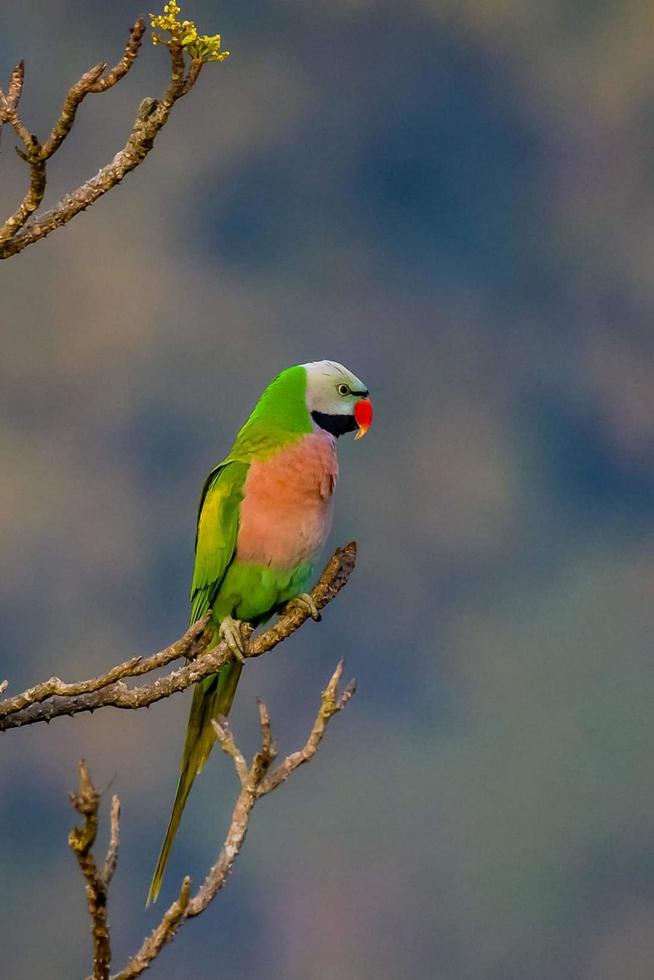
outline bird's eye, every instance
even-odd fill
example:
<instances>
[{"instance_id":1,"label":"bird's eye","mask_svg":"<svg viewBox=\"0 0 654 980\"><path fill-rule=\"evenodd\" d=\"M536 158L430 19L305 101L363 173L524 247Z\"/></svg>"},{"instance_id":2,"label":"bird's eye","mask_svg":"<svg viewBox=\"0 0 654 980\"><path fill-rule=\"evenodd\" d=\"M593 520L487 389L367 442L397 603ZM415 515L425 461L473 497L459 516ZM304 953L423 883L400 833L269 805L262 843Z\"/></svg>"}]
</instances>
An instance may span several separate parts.
<instances>
[{"instance_id":1,"label":"bird's eye","mask_svg":"<svg viewBox=\"0 0 654 980\"><path fill-rule=\"evenodd\" d=\"M346 384L342 383L339 384L337 389L340 395L345 396L350 394L350 387Z\"/></svg>"}]
</instances>

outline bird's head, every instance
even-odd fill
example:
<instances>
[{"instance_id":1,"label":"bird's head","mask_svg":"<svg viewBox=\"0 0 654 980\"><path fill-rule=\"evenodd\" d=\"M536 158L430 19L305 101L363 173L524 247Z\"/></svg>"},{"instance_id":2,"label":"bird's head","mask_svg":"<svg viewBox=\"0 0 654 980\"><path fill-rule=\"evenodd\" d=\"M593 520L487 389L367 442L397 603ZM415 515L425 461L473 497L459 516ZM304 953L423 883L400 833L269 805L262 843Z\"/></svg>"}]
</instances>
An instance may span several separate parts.
<instances>
[{"instance_id":1,"label":"bird's head","mask_svg":"<svg viewBox=\"0 0 654 980\"><path fill-rule=\"evenodd\" d=\"M343 365L329 360L323 360L303 365L307 373L306 400L308 411L315 425L337 437L347 432L356 431L356 440L366 434L372 422L373 412L372 405L366 385Z\"/></svg>"}]
</instances>

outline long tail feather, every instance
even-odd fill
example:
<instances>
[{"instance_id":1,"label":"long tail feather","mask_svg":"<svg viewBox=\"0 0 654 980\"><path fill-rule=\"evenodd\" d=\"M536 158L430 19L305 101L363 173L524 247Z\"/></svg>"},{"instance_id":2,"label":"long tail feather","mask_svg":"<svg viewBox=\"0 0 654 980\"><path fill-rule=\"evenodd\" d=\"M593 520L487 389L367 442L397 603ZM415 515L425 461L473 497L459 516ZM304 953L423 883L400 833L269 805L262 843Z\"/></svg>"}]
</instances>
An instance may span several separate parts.
<instances>
[{"instance_id":1,"label":"long tail feather","mask_svg":"<svg viewBox=\"0 0 654 980\"><path fill-rule=\"evenodd\" d=\"M215 743L215 734L211 721L220 715L227 715L231 707L242 668L242 664L234 662L226 665L217 673L196 685L193 696L176 793L171 815L149 891L146 906L157 900L172 845L181 819L184 808L195 778L202 769Z\"/></svg>"}]
</instances>

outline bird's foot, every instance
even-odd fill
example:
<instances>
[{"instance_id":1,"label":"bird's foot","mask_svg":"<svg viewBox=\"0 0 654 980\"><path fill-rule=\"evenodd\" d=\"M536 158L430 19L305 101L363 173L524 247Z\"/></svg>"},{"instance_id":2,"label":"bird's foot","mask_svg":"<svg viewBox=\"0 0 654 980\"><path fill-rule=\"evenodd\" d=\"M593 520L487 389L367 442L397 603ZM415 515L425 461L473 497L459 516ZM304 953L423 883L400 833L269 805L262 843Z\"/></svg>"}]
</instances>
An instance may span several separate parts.
<instances>
[{"instance_id":1,"label":"bird's foot","mask_svg":"<svg viewBox=\"0 0 654 980\"><path fill-rule=\"evenodd\" d=\"M312 619L316 622L320 622L322 617L312 596L308 593L304 592L288 602L288 608L290 608L294 605L296 605L307 610Z\"/></svg>"},{"instance_id":2,"label":"bird's foot","mask_svg":"<svg viewBox=\"0 0 654 980\"><path fill-rule=\"evenodd\" d=\"M219 635L220 639L225 641L236 660L243 663L247 652L246 646L246 642L243 637L241 629L242 621L229 616L221 621L219 628Z\"/></svg>"}]
</instances>

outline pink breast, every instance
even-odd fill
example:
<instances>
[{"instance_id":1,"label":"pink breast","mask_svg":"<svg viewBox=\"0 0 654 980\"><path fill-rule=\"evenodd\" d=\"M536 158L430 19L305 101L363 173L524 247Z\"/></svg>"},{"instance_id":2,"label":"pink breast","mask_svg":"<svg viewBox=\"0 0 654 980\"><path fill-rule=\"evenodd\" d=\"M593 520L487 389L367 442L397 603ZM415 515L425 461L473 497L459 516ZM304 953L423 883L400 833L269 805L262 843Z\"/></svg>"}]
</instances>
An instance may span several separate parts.
<instances>
[{"instance_id":1,"label":"pink breast","mask_svg":"<svg viewBox=\"0 0 654 980\"><path fill-rule=\"evenodd\" d=\"M290 567L312 560L323 547L331 526L331 501L338 473L334 439L327 433L311 433L291 446L280 450L268 460L251 463L245 484L236 549L236 559L245 562Z\"/></svg>"}]
</instances>

